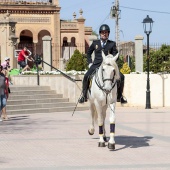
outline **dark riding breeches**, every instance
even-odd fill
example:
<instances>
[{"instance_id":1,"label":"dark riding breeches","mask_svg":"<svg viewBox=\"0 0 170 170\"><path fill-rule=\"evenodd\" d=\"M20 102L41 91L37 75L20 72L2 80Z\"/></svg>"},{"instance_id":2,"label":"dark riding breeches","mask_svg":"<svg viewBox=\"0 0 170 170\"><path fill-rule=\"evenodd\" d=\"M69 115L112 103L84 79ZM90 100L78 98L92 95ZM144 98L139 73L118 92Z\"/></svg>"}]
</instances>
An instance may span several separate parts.
<instances>
[{"instance_id":1,"label":"dark riding breeches","mask_svg":"<svg viewBox=\"0 0 170 170\"><path fill-rule=\"evenodd\" d=\"M91 76L96 69L97 68L100 66L99 64L97 65L92 65L89 69L84 76L83 82L82 93L83 91L83 96L86 97L87 97L87 92L89 85L89 80L90 74Z\"/></svg>"}]
</instances>

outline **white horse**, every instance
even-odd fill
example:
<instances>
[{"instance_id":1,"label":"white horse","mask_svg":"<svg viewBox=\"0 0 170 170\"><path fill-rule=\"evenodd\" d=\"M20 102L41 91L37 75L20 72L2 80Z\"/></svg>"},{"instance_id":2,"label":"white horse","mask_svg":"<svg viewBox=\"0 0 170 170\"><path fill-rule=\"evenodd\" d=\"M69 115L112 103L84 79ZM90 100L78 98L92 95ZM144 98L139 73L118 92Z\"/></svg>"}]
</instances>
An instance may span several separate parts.
<instances>
[{"instance_id":1,"label":"white horse","mask_svg":"<svg viewBox=\"0 0 170 170\"><path fill-rule=\"evenodd\" d=\"M98 146L101 147L105 147L106 138L105 125L106 111L109 105L110 111L110 139L108 142L108 148L111 149L115 149L115 142L114 138L115 134L115 109L117 98L117 81L120 79L118 66L117 66L116 62L115 62L118 57L119 53L115 56L114 56L110 54L106 56L105 55L102 50L102 52L103 62L99 68L96 72L92 80L92 83L91 88L88 92L89 101L91 114L91 123L90 127L88 131L90 135L93 135L95 130L94 127L95 122L98 121L99 131L99 142Z\"/></svg>"}]
</instances>

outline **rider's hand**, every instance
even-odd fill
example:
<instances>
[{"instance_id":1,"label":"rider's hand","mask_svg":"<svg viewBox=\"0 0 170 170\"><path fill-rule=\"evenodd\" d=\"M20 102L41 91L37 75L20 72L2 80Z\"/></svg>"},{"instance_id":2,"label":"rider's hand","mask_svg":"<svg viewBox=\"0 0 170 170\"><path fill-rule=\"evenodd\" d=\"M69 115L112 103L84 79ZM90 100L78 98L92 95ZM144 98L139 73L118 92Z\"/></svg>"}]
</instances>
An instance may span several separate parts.
<instances>
[{"instance_id":1,"label":"rider's hand","mask_svg":"<svg viewBox=\"0 0 170 170\"><path fill-rule=\"evenodd\" d=\"M91 63L88 65L89 69L92 65L92 63Z\"/></svg>"}]
</instances>

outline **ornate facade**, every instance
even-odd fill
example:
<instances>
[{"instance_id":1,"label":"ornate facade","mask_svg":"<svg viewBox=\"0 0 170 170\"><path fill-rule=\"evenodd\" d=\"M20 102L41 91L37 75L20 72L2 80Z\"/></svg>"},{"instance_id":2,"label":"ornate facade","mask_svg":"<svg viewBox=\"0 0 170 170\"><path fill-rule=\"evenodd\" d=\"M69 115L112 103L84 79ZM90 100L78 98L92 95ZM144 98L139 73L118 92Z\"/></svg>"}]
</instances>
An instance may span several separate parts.
<instances>
[{"instance_id":1,"label":"ornate facade","mask_svg":"<svg viewBox=\"0 0 170 170\"><path fill-rule=\"evenodd\" d=\"M92 27L85 27L85 20L82 15L84 11L80 10L78 18L76 18L75 12L73 15L73 19L69 21L60 20L60 12L61 8L58 0L0 0L0 20L1 34L6 35L2 33L3 28L9 29L13 29L15 41L18 37L17 44L14 44L15 49L22 49L26 45L33 54L40 54L44 59L43 52L43 42L42 38L45 36L51 36L51 57L52 61L51 62L54 67L60 68L63 61L68 59L73 52L76 47L80 52L85 53L89 43L89 37L92 33ZM1 50L1 60L7 56L11 57L13 62L11 64L16 68L16 60L15 55L11 56L11 51L10 54L7 46L5 51L4 48L8 41L11 34L9 31L7 31L7 37L0 40ZM5 24L7 17L4 16L8 16L8 27ZM14 26L10 26L12 22Z\"/></svg>"}]
</instances>

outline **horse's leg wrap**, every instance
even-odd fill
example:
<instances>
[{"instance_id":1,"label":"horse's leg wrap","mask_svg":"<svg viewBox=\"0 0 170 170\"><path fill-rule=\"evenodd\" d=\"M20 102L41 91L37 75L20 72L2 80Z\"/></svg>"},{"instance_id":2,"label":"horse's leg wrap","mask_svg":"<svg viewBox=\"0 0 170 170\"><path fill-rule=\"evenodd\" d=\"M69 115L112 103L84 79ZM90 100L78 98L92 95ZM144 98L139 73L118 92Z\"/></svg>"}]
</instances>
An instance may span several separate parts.
<instances>
[{"instance_id":1,"label":"horse's leg wrap","mask_svg":"<svg viewBox=\"0 0 170 170\"><path fill-rule=\"evenodd\" d=\"M99 138L100 136L99 142L103 142L101 143L105 142L103 138L104 135L103 130L103 125L99 126Z\"/></svg>"},{"instance_id":2,"label":"horse's leg wrap","mask_svg":"<svg viewBox=\"0 0 170 170\"><path fill-rule=\"evenodd\" d=\"M110 133L115 133L115 125L116 124L112 123L110 125Z\"/></svg>"},{"instance_id":3,"label":"horse's leg wrap","mask_svg":"<svg viewBox=\"0 0 170 170\"><path fill-rule=\"evenodd\" d=\"M99 135L103 135L103 126L99 126Z\"/></svg>"},{"instance_id":4,"label":"horse's leg wrap","mask_svg":"<svg viewBox=\"0 0 170 170\"><path fill-rule=\"evenodd\" d=\"M110 126L110 138L109 143L113 143L111 144L115 143L114 139L115 133L115 123L111 123Z\"/></svg>"}]
</instances>

